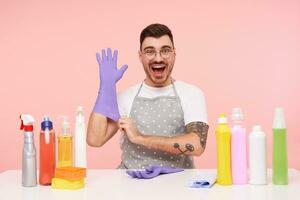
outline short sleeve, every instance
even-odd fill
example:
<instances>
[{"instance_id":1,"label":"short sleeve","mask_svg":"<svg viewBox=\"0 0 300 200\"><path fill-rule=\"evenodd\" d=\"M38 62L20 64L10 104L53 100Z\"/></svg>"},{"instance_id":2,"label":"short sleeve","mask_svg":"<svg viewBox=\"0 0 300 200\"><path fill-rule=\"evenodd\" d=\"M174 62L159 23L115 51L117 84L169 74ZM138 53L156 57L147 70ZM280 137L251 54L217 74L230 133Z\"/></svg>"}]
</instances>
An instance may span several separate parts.
<instances>
[{"instance_id":1,"label":"short sleeve","mask_svg":"<svg viewBox=\"0 0 300 200\"><path fill-rule=\"evenodd\" d=\"M208 124L207 115L207 111L205 98L203 92L198 88L192 85L181 85L183 86L179 87L181 89L177 92L180 94L178 94L181 100L181 103L184 115L184 119L185 125L190 124L188 123L199 121Z\"/></svg>"},{"instance_id":2,"label":"short sleeve","mask_svg":"<svg viewBox=\"0 0 300 200\"><path fill-rule=\"evenodd\" d=\"M120 115L121 116L127 116L128 112L126 108L127 108L125 99L124 98L124 93L119 93L117 96L118 107Z\"/></svg>"},{"instance_id":3,"label":"short sleeve","mask_svg":"<svg viewBox=\"0 0 300 200\"><path fill-rule=\"evenodd\" d=\"M118 93L117 96L118 107L120 115L120 116L124 116L129 117L131 108L132 106L133 101L139 85L138 84L136 85L131 87L124 91Z\"/></svg>"}]
</instances>

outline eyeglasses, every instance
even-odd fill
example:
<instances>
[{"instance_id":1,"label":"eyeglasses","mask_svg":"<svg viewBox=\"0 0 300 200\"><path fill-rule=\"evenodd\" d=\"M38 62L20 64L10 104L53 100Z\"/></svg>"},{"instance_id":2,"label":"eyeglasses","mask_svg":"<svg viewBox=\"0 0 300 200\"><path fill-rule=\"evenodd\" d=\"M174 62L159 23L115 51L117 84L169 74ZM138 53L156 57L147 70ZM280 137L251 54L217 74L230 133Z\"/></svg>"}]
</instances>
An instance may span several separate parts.
<instances>
[{"instance_id":1,"label":"eyeglasses","mask_svg":"<svg viewBox=\"0 0 300 200\"><path fill-rule=\"evenodd\" d=\"M163 48L158 51L154 49L147 49L142 53L150 60L156 57L156 56L158 52L160 56L164 59L166 59L170 57L170 56L173 52L173 50L169 48Z\"/></svg>"}]
</instances>

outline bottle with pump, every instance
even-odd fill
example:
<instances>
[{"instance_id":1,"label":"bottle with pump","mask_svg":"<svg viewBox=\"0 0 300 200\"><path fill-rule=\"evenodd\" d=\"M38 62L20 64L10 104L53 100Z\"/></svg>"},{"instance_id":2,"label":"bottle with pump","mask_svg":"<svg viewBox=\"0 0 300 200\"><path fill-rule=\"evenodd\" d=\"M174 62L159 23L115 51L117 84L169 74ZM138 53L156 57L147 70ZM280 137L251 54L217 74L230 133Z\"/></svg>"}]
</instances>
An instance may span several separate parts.
<instances>
[{"instance_id":1,"label":"bottle with pump","mask_svg":"<svg viewBox=\"0 0 300 200\"><path fill-rule=\"evenodd\" d=\"M288 184L288 169L287 152L286 131L286 125L284 116L284 112L283 108L276 108L275 111L274 115L273 128L273 173L272 180L274 184L280 185L284 185Z\"/></svg>"},{"instance_id":2,"label":"bottle with pump","mask_svg":"<svg viewBox=\"0 0 300 200\"><path fill-rule=\"evenodd\" d=\"M34 137L33 128L34 118L30 115L26 114L22 114L20 117L21 121L21 125L20 130L24 130L24 142L22 158L22 186L27 187L32 187L37 185L37 180L36 159L36 149L34 143Z\"/></svg>"},{"instance_id":3,"label":"bottle with pump","mask_svg":"<svg viewBox=\"0 0 300 200\"><path fill-rule=\"evenodd\" d=\"M58 136L58 167L71 167L73 163L72 154L72 137L70 133L70 126L68 120L69 119L65 116L62 116L61 119L62 119L61 130L62 131L61 135Z\"/></svg>"},{"instance_id":4,"label":"bottle with pump","mask_svg":"<svg viewBox=\"0 0 300 200\"><path fill-rule=\"evenodd\" d=\"M86 168L86 136L85 121L84 117L83 108L82 106L78 106L77 110L75 126L75 166L78 167Z\"/></svg>"},{"instance_id":5,"label":"bottle with pump","mask_svg":"<svg viewBox=\"0 0 300 200\"><path fill-rule=\"evenodd\" d=\"M230 129L227 123L227 119L223 113L222 113L219 118L218 120L218 124L216 128L217 148L217 183L221 185L231 185L232 183L231 168L230 147L230 138L231 136Z\"/></svg>"},{"instance_id":6,"label":"bottle with pump","mask_svg":"<svg viewBox=\"0 0 300 200\"><path fill-rule=\"evenodd\" d=\"M247 184L247 145L246 130L242 125L243 120L243 116L241 108L233 108L232 115L233 126L231 130L231 160L232 174L232 178L233 184Z\"/></svg>"},{"instance_id":7,"label":"bottle with pump","mask_svg":"<svg viewBox=\"0 0 300 200\"><path fill-rule=\"evenodd\" d=\"M266 138L265 133L264 133L259 125L255 125L257 126L254 126L252 131L249 136L249 170L250 178L249 182L250 184L259 185L267 184L267 155L266 142Z\"/></svg>"},{"instance_id":8,"label":"bottle with pump","mask_svg":"<svg viewBox=\"0 0 300 200\"><path fill-rule=\"evenodd\" d=\"M40 139L40 161L39 180L39 184L42 185L51 185L52 178L54 177L55 168L56 164L56 158L55 153L56 155L55 146L55 133L53 129L53 125L52 122L48 116L45 116L41 124Z\"/></svg>"}]
</instances>

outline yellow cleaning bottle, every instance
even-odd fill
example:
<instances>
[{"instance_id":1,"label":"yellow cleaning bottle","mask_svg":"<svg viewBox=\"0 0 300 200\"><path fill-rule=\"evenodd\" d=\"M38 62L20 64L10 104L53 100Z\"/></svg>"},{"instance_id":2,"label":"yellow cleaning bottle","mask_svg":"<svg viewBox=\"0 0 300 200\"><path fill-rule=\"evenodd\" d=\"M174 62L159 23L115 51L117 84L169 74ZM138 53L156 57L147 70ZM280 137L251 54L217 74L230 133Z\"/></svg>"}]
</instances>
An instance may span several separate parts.
<instances>
[{"instance_id":1,"label":"yellow cleaning bottle","mask_svg":"<svg viewBox=\"0 0 300 200\"><path fill-rule=\"evenodd\" d=\"M217 183L221 185L231 185L232 183L231 168L230 144L231 136L230 129L227 123L227 118L226 118L224 113L222 113L219 118L218 120L218 124L216 128L217 148Z\"/></svg>"},{"instance_id":2,"label":"yellow cleaning bottle","mask_svg":"<svg viewBox=\"0 0 300 200\"><path fill-rule=\"evenodd\" d=\"M60 136L58 136L58 167L70 167L73 165L72 160L73 162L72 155L72 137L70 133L70 126L68 120L69 119L65 116L62 116L62 122L61 126L62 132Z\"/></svg>"}]
</instances>

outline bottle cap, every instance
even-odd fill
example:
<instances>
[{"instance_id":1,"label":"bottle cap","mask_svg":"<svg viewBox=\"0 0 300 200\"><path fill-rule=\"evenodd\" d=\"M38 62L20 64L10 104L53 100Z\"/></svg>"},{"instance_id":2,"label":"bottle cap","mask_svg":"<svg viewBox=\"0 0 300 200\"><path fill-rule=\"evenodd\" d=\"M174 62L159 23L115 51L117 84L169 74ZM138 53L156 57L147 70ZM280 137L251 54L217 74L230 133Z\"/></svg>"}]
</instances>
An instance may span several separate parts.
<instances>
[{"instance_id":1,"label":"bottle cap","mask_svg":"<svg viewBox=\"0 0 300 200\"><path fill-rule=\"evenodd\" d=\"M77 108L77 112L83 112L83 107L82 106L78 106Z\"/></svg>"},{"instance_id":2,"label":"bottle cap","mask_svg":"<svg viewBox=\"0 0 300 200\"><path fill-rule=\"evenodd\" d=\"M41 128L43 131L47 128L51 130L53 129L53 124L49 117L48 116L44 116L43 119L42 123L41 124Z\"/></svg>"},{"instance_id":3,"label":"bottle cap","mask_svg":"<svg viewBox=\"0 0 300 200\"><path fill-rule=\"evenodd\" d=\"M58 118L62 120L61 125L62 133L63 135L67 135L69 133L70 125L68 119L68 117L66 116L61 116Z\"/></svg>"},{"instance_id":4,"label":"bottle cap","mask_svg":"<svg viewBox=\"0 0 300 200\"><path fill-rule=\"evenodd\" d=\"M226 124L227 123L227 119L224 113L221 113L218 119L218 124Z\"/></svg>"},{"instance_id":5,"label":"bottle cap","mask_svg":"<svg viewBox=\"0 0 300 200\"><path fill-rule=\"evenodd\" d=\"M275 108L274 115L273 124L273 128L278 129L284 129L286 128L286 124L284 114L284 109L280 107L276 107L278 108Z\"/></svg>"},{"instance_id":6,"label":"bottle cap","mask_svg":"<svg viewBox=\"0 0 300 200\"><path fill-rule=\"evenodd\" d=\"M20 115L21 123L20 130L24 130L25 132L29 132L33 131L33 127L34 119L31 115L27 114L22 114Z\"/></svg>"},{"instance_id":7,"label":"bottle cap","mask_svg":"<svg viewBox=\"0 0 300 200\"><path fill-rule=\"evenodd\" d=\"M76 117L76 122L80 123L84 123L84 118L83 107L82 106L78 106L77 108Z\"/></svg>"},{"instance_id":8,"label":"bottle cap","mask_svg":"<svg viewBox=\"0 0 300 200\"><path fill-rule=\"evenodd\" d=\"M242 109L238 107L236 107L232 109L232 120L235 121L243 121L244 117L242 111Z\"/></svg>"},{"instance_id":9,"label":"bottle cap","mask_svg":"<svg viewBox=\"0 0 300 200\"><path fill-rule=\"evenodd\" d=\"M262 130L261 126L259 125L254 125L252 130L254 131L252 132L261 132Z\"/></svg>"}]
</instances>

